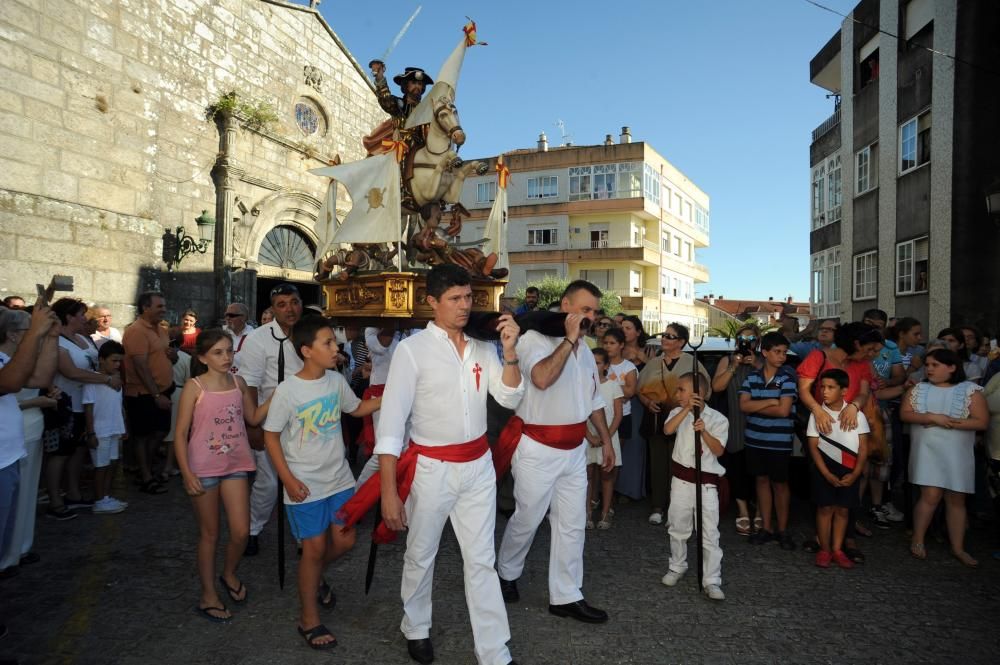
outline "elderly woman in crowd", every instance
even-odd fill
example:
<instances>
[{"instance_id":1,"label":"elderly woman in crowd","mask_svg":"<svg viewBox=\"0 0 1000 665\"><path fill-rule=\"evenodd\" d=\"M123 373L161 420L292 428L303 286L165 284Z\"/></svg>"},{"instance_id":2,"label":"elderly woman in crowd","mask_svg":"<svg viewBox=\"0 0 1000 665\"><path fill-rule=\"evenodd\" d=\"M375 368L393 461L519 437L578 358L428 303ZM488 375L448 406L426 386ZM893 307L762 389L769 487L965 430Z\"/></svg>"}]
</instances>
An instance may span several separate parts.
<instances>
[{"instance_id":1,"label":"elderly woman in crowd","mask_svg":"<svg viewBox=\"0 0 1000 665\"><path fill-rule=\"evenodd\" d=\"M56 342L53 333L57 333L59 327L47 306L38 304L31 315L0 307L0 557L3 561L1 575L10 576L20 558L22 542L14 542L18 523L18 513L22 513L22 523L35 509L34 499L18 510L22 498L21 461L29 456L26 446L24 424L15 394L25 388L44 388L51 384L56 368ZM37 478L25 478L24 485L37 487ZM31 487L24 487L26 495Z\"/></svg>"}]
</instances>

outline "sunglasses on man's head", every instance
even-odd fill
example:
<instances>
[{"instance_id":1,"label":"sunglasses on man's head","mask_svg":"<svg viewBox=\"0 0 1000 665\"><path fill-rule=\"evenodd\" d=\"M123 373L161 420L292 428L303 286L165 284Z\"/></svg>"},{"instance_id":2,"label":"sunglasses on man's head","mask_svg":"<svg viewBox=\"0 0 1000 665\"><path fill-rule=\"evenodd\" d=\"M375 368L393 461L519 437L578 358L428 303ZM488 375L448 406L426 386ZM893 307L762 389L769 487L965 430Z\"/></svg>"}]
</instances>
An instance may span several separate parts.
<instances>
[{"instance_id":1,"label":"sunglasses on man's head","mask_svg":"<svg viewBox=\"0 0 1000 665\"><path fill-rule=\"evenodd\" d=\"M292 284L286 283L275 286L270 292L270 296L272 297L280 295L300 295L297 287Z\"/></svg>"}]
</instances>

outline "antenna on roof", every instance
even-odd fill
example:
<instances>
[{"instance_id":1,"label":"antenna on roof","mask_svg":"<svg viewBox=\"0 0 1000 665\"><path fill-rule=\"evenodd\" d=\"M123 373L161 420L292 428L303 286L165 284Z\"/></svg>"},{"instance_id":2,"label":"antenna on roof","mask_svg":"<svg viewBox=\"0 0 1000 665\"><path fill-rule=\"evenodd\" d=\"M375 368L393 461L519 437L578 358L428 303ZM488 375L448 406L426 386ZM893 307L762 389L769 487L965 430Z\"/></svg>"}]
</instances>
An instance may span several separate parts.
<instances>
[{"instance_id":1,"label":"antenna on roof","mask_svg":"<svg viewBox=\"0 0 1000 665\"><path fill-rule=\"evenodd\" d=\"M558 118L554 125L559 129L561 137L561 141L560 146L567 146L572 145L572 134L568 133L564 121Z\"/></svg>"}]
</instances>

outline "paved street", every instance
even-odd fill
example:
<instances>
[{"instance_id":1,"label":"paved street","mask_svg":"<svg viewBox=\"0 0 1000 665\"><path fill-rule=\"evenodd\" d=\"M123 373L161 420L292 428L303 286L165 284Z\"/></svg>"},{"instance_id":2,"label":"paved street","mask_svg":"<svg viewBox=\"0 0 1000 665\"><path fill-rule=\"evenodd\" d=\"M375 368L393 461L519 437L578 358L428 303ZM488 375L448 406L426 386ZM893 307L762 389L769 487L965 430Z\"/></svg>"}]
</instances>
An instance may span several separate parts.
<instances>
[{"instance_id":1,"label":"paved street","mask_svg":"<svg viewBox=\"0 0 1000 665\"><path fill-rule=\"evenodd\" d=\"M547 526L540 531L520 585L522 602L509 608L513 654L521 664L595 665L601 663L896 662L945 662L959 656L969 663L997 663L996 617L1000 617L1000 563L988 556L999 544L985 529L972 532L968 549L982 561L980 570L969 570L947 555L946 546L929 539L927 562L910 559L902 530L879 532L863 542L868 564L852 571L815 569L808 554L783 552L773 545L755 549L736 535L730 518L723 525L725 603L715 604L696 593L693 573L672 590L660 585L667 555L666 529L645 524L645 504L620 507L612 530L587 532L585 594L594 605L610 610L612 622L594 627L550 616L546 608ZM284 591L277 589L274 524L262 536L261 555L245 561L240 572L249 589L249 604L233 608L236 619L229 625L211 624L193 613L198 591L194 562L195 526L186 498L176 478L168 495L153 497L131 492L128 512L110 516L85 515L64 524L41 518L36 548L43 560L0 586L0 611L12 634L0 643L0 659L18 657L21 663L167 664L340 663L374 665L409 664L399 626L400 545L383 547L371 596L362 593L369 527L361 532L358 546L331 574L340 604L325 620L341 644L330 653L310 652L296 632L295 551L290 544L288 582ZM441 665L475 662L461 582L461 560L454 537L447 529L436 570L434 643ZM801 510L795 527L800 542L808 528ZM505 522L499 517L497 539Z\"/></svg>"}]
</instances>

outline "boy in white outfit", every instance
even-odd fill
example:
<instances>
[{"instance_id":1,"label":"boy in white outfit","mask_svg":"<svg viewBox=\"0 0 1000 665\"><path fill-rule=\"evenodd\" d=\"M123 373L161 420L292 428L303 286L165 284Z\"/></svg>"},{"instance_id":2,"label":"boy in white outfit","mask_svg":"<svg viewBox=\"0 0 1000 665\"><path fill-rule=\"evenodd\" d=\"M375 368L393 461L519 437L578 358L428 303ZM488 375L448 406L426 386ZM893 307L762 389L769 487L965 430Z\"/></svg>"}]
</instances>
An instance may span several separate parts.
<instances>
[{"instance_id":1,"label":"boy in white outfit","mask_svg":"<svg viewBox=\"0 0 1000 665\"><path fill-rule=\"evenodd\" d=\"M696 518L695 451L695 431L701 432L702 500L704 564L703 577L703 592L712 600L724 600L725 596L721 589L721 564L723 555L719 542L719 485L724 482L725 469L717 459L723 454L728 435L729 422L725 416L703 403L708 387L703 381L699 386L699 394L695 394L692 374L688 373L679 378L675 401L680 405L671 411L664 425L664 434L677 434L672 456L672 475L668 527L671 549L668 571L661 580L664 585L674 587L687 570L687 541L692 533ZM692 412L694 407L700 408L700 416L696 421Z\"/></svg>"},{"instance_id":2,"label":"boy in white outfit","mask_svg":"<svg viewBox=\"0 0 1000 665\"><path fill-rule=\"evenodd\" d=\"M86 420L86 438L94 468L94 486L95 502L91 511L96 514L112 514L121 512L129 505L109 495L113 474L113 466L120 456L120 442L126 433L123 406L123 393L105 384L84 384L82 396ZM101 345L98 354L100 372L111 378L120 375L125 350L119 342L109 340Z\"/></svg>"}]
</instances>

